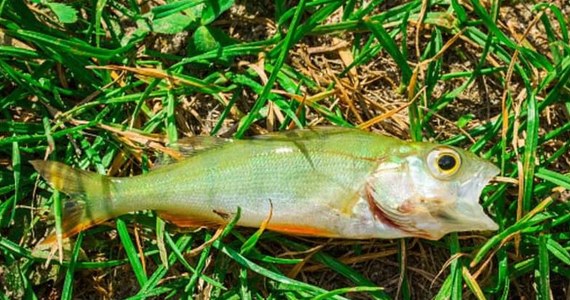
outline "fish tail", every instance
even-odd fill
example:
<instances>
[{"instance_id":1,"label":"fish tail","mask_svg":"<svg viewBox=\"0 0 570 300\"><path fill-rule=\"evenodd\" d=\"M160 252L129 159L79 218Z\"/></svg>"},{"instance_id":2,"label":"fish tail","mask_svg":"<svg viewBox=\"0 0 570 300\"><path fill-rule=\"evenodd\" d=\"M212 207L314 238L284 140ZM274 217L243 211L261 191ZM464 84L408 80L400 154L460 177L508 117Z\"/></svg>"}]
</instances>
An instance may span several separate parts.
<instances>
[{"instance_id":1,"label":"fish tail","mask_svg":"<svg viewBox=\"0 0 570 300\"><path fill-rule=\"evenodd\" d=\"M70 237L80 232L114 217L118 215L113 209L113 192L115 183L107 176L72 168L62 163L50 161L36 160L30 162L42 177L54 188L71 196L63 203L62 212L62 238ZM52 244L57 240L55 233L51 233L41 244Z\"/></svg>"}]
</instances>

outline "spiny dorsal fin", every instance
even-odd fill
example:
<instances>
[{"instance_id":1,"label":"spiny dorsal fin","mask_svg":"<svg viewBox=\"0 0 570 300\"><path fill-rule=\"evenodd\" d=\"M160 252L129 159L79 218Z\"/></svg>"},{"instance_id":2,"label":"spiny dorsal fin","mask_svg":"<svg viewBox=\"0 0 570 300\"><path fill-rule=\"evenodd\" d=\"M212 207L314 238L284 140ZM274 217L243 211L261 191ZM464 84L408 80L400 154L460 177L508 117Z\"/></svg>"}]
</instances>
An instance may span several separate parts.
<instances>
[{"instance_id":1,"label":"spiny dorsal fin","mask_svg":"<svg viewBox=\"0 0 570 300\"><path fill-rule=\"evenodd\" d=\"M229 139L221 138L210 136L196 136L192 137L186 137L179 140L170 147L180 152L185 156L190 156L195 155L200 152L210 150L224 145L233 141L234 140Z\"/></svg>"},{"instance_id":2,"label":"spiny dorsal fin","mask_svg":"<svg viewBox=\"0 0 570 300\"><path fill-rule=\"evenodd\" d=\"M220 147L228 143L230 143L234 140L229 139L221 138L210 136L194 136L192 137L185 137L170 145L168 147L180 153L183 158L185 158L196 155L201 152L206 151ZM169 156L165 156L158 159L153 168L154 169L158 168L162 166L168 165L177 161L176 159Z\"/></svg>"},{"instance_id":3,"label":"spiny dorsal fin","mask_svg":"<svg viewBox=\"0 0 570 300\"><path fill-rule=\"evenodd\" d=\"M305 140L309 139L322 138L333 135L360 132L365 132L357 129L328 126L321 126L317 127L292 130L290 131L274 132L262 135L254 136L250 139L261 140L291 141Z\"/></svg>"}]
</instances>

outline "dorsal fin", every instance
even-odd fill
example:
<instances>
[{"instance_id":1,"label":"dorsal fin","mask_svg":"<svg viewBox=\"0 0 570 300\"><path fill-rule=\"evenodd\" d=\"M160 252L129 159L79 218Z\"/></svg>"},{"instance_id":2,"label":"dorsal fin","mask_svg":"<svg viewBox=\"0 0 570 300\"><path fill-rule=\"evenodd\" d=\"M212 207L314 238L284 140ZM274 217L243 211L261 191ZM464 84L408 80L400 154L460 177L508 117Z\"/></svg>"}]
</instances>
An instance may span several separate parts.
<instances>
[{"instance_id":1,"label":"dorsal fin","mask_svg":"<svg viewBox=\"0 0 570 300\"><path fill-rule=\"evenodd\" d=\"M214 149L222 146L233 141L232 139L228 139L215 137L211 136L194 136L192 137L185 137L170 145L168 147L178 152L184 158L196 155L202 152ZM158 159L153 168L154 169L173 163L177 161L175 158L169 156L165 156Z\"/></svg>"},{"instance_id":2,"label":"dorsal fin","mask_svg":"<svg viewBox=\"0 0 570 300\"><path fill-rule=\"evenodd\" d=\"M292 130L290 131L274 132L262 135L254 136L250 139L263 140L290 141L294 141L312 139L321 137L322 138L332 135L341 134L360 132L367 133L357 129L351 128L347 128L328 126L320 126L318 127Z\"/></svg>"},{"instance_id":3,"label":"dorsal fin","mask_svg":"<svg viewBox=\"0 0 570 300\"><path fill-rule=\"evenodd\" d=\"M200 152L210 150L225 145L234 141L231 139L220 138L211 136L195 136L193 137L186 137L179 140L175 143L168 147L175 149L180 152L185 156L190 156L195 155Z\"/></svg>"}]
</instances>

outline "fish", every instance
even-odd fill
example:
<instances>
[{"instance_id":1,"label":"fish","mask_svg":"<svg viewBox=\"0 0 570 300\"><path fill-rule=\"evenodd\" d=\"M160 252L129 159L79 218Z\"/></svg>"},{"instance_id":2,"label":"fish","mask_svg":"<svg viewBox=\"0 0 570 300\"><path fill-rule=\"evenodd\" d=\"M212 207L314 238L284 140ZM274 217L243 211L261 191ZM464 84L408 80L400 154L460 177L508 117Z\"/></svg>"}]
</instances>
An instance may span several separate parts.
<instances>
[{"instance_id":1,"label":"fish","mask_svg":"<svg viewBox=\"0 0 570 300\"><path fill-rule=\"evenodd\" d=\"M266 220L266 229L291 235L353 239L390 239L412 237L436 240L451 232L497 230L498 226L484 211L479 201L483 188L500 172L496 166L472 153L454 147L426 142L411 142L357 129L330 127L317 127L267 134L244 139L230 139L205 136L198 136L181 141L177 146L184 159L157 167L146 174L127 177L111 177L74 168L56 161L35 160L30 162L51 187L69 195L62 209L62 230L64 238L124 214L144 210L153 210L164 220L182 228L218 227L228 223L228 216L235 216L239 208L241 213L237 226L259 228ZM52 233L42 242L50 244L57 240Z\"/></svg>"}]
</instances>

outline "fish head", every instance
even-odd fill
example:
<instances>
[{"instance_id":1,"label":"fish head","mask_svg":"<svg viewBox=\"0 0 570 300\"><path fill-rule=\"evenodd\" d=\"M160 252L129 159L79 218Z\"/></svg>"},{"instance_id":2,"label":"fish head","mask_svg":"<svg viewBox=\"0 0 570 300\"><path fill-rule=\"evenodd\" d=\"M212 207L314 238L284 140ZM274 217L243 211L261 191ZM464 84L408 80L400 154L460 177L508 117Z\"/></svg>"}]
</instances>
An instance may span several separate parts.
<instances>
[{"instance_id":1,"label":"fish head","mask_svg":"<svg viewBox=\"0 0 570 300\"><path fill-rule=\"evenodd\" d=\"M479 200L482 190L492 178L499 173L499 168L471 153L452 147L427 143L410 143L395 151L390 158L383 161L369 179L366 190L367 196L371 209L377 220L401 230L410 235L431 239L439 239L450 232L481 230L497 230L498 226L490 217L485 214Z\"/></svg>"}]
</instances>

